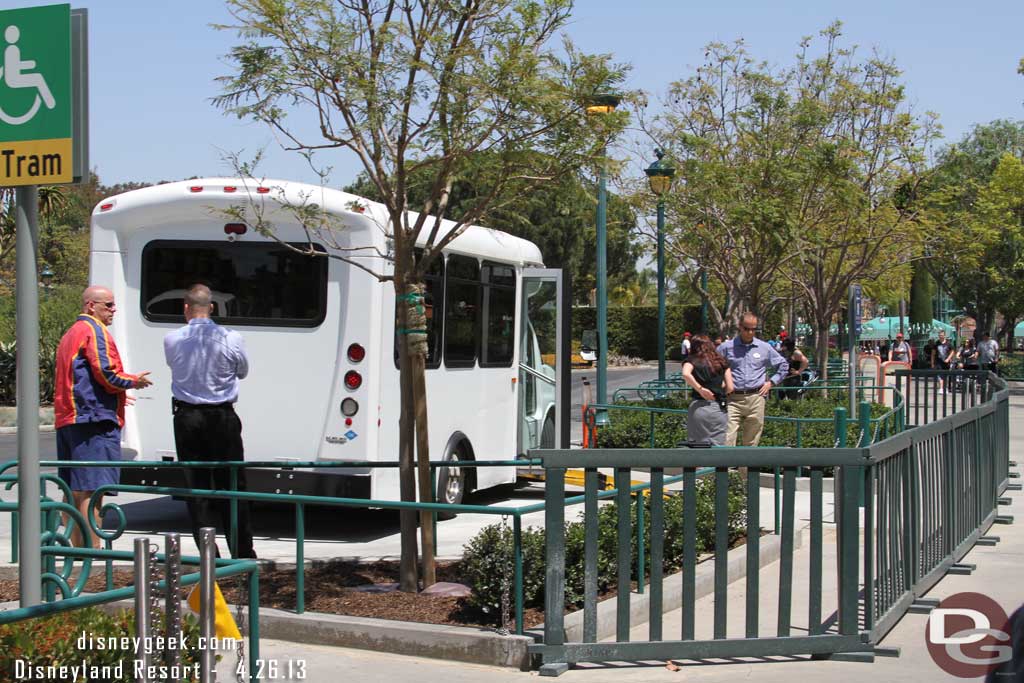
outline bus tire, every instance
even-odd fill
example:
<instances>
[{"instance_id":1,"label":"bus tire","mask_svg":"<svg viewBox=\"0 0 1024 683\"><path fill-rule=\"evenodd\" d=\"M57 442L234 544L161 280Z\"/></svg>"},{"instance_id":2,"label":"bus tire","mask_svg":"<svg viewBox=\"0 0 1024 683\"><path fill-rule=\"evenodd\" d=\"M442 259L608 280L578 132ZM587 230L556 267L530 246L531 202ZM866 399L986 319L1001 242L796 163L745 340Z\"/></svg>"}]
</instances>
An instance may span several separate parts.
<instances>
[{"instance_id":1,"label":"bus tire","mask_svg":"<svg viewBox=\"0 0 1024 683\"><path fill-rule=\"evenodd\" d=\"M441 467L438 472L437 483L437 502L451 504L461 504L467 492L468 480L466 468L457 468ZM449 446L443 461L460 461L466 458L464 446L460 443ZM457 514L449 512L438 512L438 520L445 520L454 518Z\"/></svg>"},{"instance_id":2,"label":"bus tire","mask_svg":"<svg viewBox=\"0 0 1024 683\"><path fill-rule=\"evenodd\" d=\"M549 412L545 419L542 429L540 441L540 448L545 449L551 449L555 448L555 425L553 413Z\"/></svg>"}]
</instances>

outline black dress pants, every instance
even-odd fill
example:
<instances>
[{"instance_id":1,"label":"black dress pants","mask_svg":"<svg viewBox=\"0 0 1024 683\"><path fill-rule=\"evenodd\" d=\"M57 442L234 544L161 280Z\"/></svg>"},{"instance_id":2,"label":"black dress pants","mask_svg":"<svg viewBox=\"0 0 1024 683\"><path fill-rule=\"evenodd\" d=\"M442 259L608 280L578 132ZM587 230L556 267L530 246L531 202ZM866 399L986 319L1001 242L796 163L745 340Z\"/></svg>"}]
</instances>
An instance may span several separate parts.
<instances>
[{"instance_id":1,"label":"black dress pants","mask_svg":"<svg viewBox=\"0 0 1024 683\"><path fill-rule=\"evenodd\" d=\"M215 405L197 405L173 401L173 421L178 461L244 461L244 453L241 431L241 422L230 403ZM230 547L230 502L226 499L188 497L187 501L195 543L200 544L200 529L204 527L219 527L227 537ZM186 469L185 478L188 488L230 490L230 472L228 468ZM234 558L255 558L248 501L238 501L237 536L238 548L229 548ZM246 491L245 469L238 469L237 490Z\"/></svg>"}]
</instances>

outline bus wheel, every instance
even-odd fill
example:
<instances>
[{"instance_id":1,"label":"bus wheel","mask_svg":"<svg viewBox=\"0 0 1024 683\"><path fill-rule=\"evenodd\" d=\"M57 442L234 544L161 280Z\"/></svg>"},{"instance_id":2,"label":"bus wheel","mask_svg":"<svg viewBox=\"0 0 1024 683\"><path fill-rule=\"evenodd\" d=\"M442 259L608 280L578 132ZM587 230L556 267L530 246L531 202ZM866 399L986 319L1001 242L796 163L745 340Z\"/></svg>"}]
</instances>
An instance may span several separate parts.
<instances>
[{"instance_id":1,"label":"bus wheel","mask_svg":"<svg viewBox=\"0 0 1024 683\"><path fill-rule=\"evenodd\" d=\"M437 480L437 502L449 504L461 504L465 496L467 481L465 468L444 466L440 468ZM446 462L462 460L464 456L462 446L456 446L447 453L444 458ZM451 519L455 517L455 513L445 512L438 512L438 519Z\"/></svg>"},{"instance_id":2,"label":"bus wheel","mask_svg":"<svg viewBox=\"0 0 1024 683\"><path fill-rule=\"evenodd\" d=\"M555 448L555 427L553 415L549 413L546 418L543 425L540 441L540 447L543 449L551 449Z\"/></svg>"}]
</instances>

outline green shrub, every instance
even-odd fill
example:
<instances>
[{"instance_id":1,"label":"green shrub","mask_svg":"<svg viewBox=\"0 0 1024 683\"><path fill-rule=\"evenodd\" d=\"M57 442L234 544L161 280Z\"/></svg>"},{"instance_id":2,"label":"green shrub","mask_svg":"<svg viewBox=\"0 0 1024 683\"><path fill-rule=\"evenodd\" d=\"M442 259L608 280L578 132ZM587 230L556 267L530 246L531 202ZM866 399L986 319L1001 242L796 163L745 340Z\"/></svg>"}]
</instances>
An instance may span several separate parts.
<instances>
[{"instance_id":1,"label":"green shrub","mask_svg":"<svg viewBox=\"0 0 1024 683\"><path fill-rule=\"evenodd\" d=\"M75 666L84 663L89 667L116 667L120 662L122 675L109 680L128 683L135 680L133 665L135 658L133 649L78 649L78 641L83 635L94 638L130 638L135 636L134 614L127 610L111 615L94 608L85 608L47 617L30 619L0 626L0 683L15 682L16 661L21 660L34 666ZM181 663L183 667L194 666L198 661L199 628L194 615L184 614L182 622L187 647L181 651ZM163 635L162 629L158 627L156 635Z\"/></svg>"},{"instance_id":2,"label":"green shrub","mask_svg":"<svg viewBox=\"0 0 1024 683\"><path fill-rule=\"evenodd\" d=\"M468 600L468 605L486 614L497 623L500 619L503 595L507 587L511 610L513 583L513 536L510 526L494 525L485 526L466 546L462 563L466 578L473 591ZM531 527L524 530L522 536L524 599L524 608L543 608L545 575L545 530ZM584 598L584 573L585 527L583 522L574 520L565 523L565 606L572 608L581 608ZM611 502L598 509L598 593L605 593L617 583L617 505ZM681 569L683 553L683 497L673 493L665 499L664 566L666 572ZM697 481L697 532L696 547L698 554L715 549L715 484L713 475ZM729 483L729 512L728 525L730 542L746 531L746 493L739 473L732 472ZM636 507L638 503L635 497L631 503L631 577L635 581L638 552L636 529ZM646 512L644 530L645 546L650 548L650 497L641 497ZM645 577L650 575L650 557L648 552L645 558Z\"/></svg>"},{"instance_id":3,"label":"green shrub","mask_svg":"<svg viewBox=\"0 0 1024 683\"><path fill-rule=\"evenodd\" d=\"M609 307L607 321L609 352L648 359L657 358L658 336L658 317L657 306L637 307ZM700 325L700 307L693 305L666 305L666 347L667 357L672 360L680 360L680 347L684 331L696 332ZM582 339L583 330L597 329L595 308L577 307L572 309L572 339Z\"/></svg>"},{"instance_id":4,"label":"green shrub","mask_svg":"<svg viewBox=\"0 0 1024 683\"><path fill-rule=\"evenodd\" d=\"M51 403L53 399L56 349L63 334L81 312L81 291L71 288L56 288L41 295L39 315L40 329L40 400L44 403ZM16 400L16 342L15 297L6 297L0 301L0 405L13 405Z\"/></svg>"},{"instance_id":5,"label":"green shrub","mask_svg":"<svg viewBox=\"0 0 1024 683\"><path fill-rule=\"evenodd\" d=\"M766 416L793 418L825 418L828 422L803 423L800 427L799 447L833 447L835 443L833 419L835 407L847 407L846 392L832 391L828 398L808 397L795 401L772 399L766 405ZM610 423L598 431L598 443L601 448L651 448L651 413L643 411L612 410L608 411ZM685 414L654 414L654 448L674 448L686 440ZM759 446L797 447L797 426L795 422L767 419ZM651 403L653 407L685 407L689 400L681 397L676 399ZM858 442L860 431L859 424L848 423L848 444L852 445ZM873 419L881 416L889 409L880 404L872 404L871 412Z\"/></svg>"}]
</instances>

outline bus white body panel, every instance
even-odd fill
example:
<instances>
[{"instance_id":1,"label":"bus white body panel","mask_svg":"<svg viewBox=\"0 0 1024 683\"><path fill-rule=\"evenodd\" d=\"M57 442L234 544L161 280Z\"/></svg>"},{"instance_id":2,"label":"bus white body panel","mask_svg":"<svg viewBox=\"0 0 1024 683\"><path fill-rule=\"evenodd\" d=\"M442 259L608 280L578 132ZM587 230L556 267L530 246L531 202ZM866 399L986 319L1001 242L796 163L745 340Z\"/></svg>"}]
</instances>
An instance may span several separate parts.
<instances>
[{"instance_id":1,"label":"bus white body panel","mask_svg":"<svg viewBox=\"0 0 1024 683\"><path fill-rule=\"evenodd\" d=\"M243 234L228 234L228 208L254 203L281 241L307 245L310 238L292 213L279 204L311 201L321 206L341 227L333 239L339 249L372 246L378 255L388 253L387 218L381 206L339 191L283 181L262 181L269 193L257 194L255 185L239 179L214 178L171 183L134 191L102 201L93 212L90 264L91 282L111 287L119 308L111 329L128 372L150 371L154 386L134 393L137 402L127 408L123 442L126 459L175 460L171 404L171 376L163 354L164 335L184 324L181 296L190 283L205 280L214 292L215 315L242 334L250 361L250 375L242 381L236 409L242 421L246 460L279 462L349 460L398 461L399 377L394 354L395 300L392 282L380 283L367 272L336 259L296 255L250 228ZM426 372L431 460L442 460L449 444L461 434L474 459L510 459L516 456L518 363L521 316L515 315L508 363L500 367L449 367L444 361ZM519 309L522 267L542 265L540 251L532 243L498 231L472 226L444 252L511 267L515 274L515 310ZM360 475L357 489L320 488L319 492L385 499L398 499L397 468L319 470L315 478ZM479 468L476 489L514 481L514 468ZM393 267L379 255L360 260L374 272L390 274ZM348 425L340 404L349 397L359 404ZM351 362L346 351L354 343L367 350L362 361ZM347 388L344 375L354 370L363 377L357 389ZM555 392L546 390L538 410L551 410ZM298 490L282 479L281 491Z\"/></svg>"}]
</instances>

